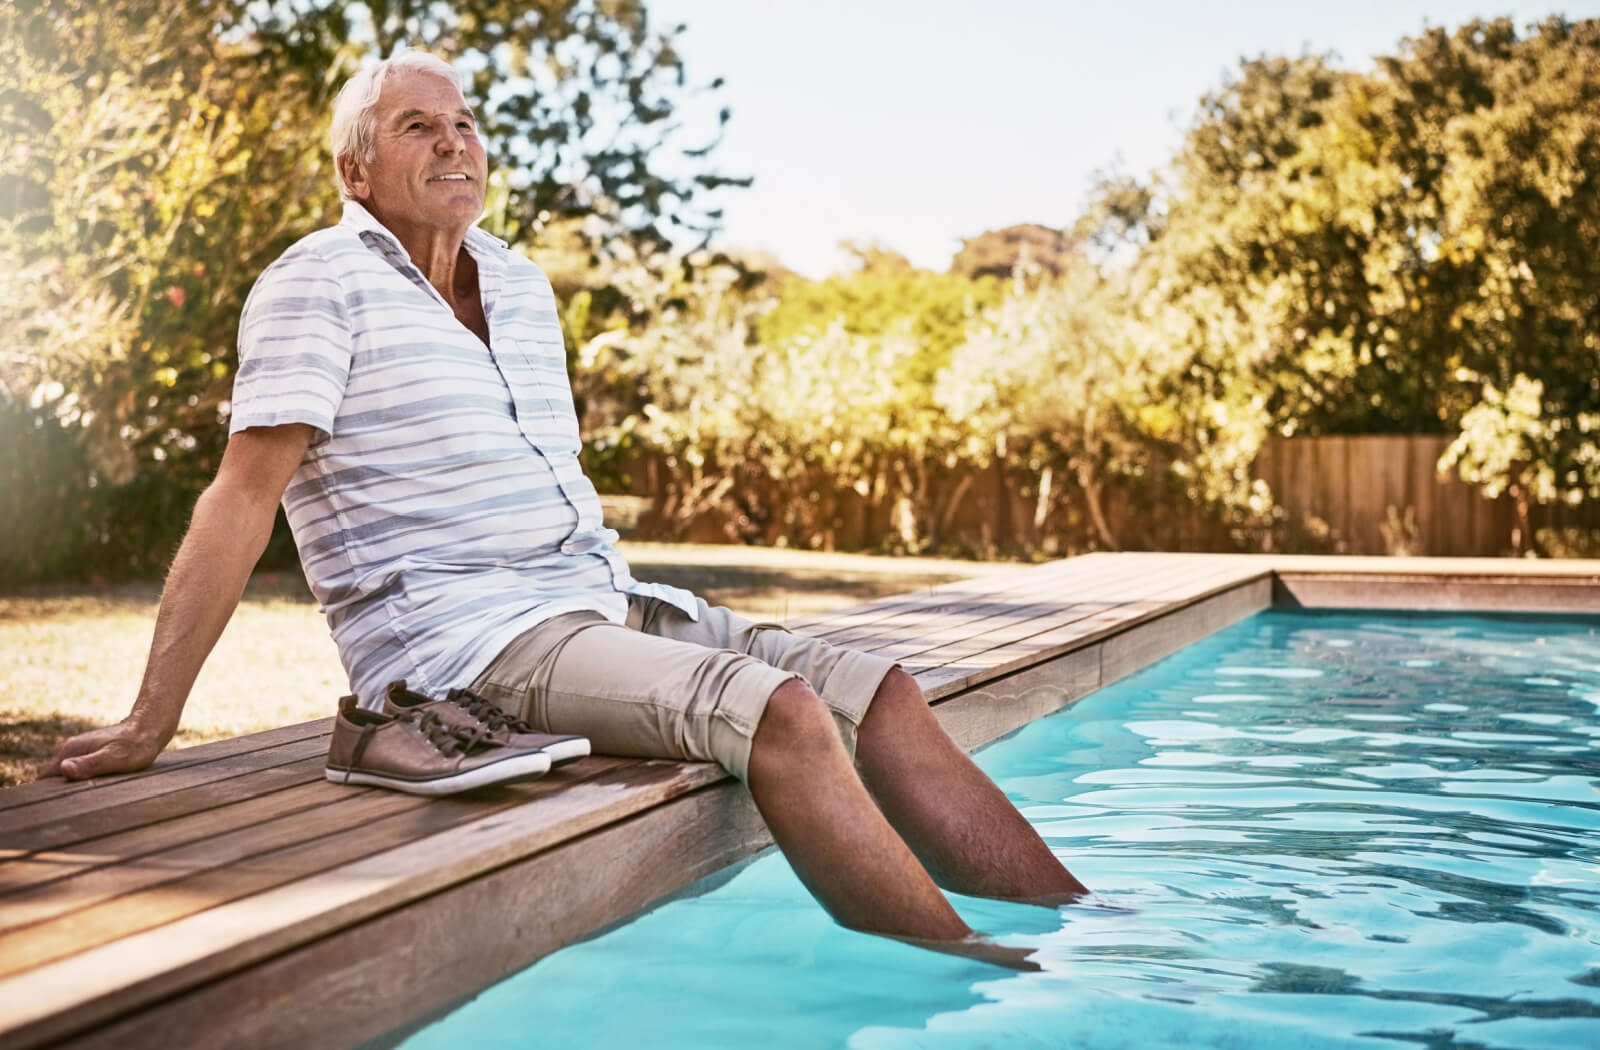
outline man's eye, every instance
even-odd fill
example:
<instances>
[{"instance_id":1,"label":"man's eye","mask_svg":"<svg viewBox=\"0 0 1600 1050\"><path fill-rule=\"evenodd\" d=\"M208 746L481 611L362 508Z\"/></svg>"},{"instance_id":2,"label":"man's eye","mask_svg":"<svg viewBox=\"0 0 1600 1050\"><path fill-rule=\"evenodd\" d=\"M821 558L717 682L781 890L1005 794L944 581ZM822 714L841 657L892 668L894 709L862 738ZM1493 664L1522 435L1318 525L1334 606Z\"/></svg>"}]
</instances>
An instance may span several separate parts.
<instances>
[{"instance_id":1,"label":"man's eye","mask_svg":"<svg viewBox=\"0 0 1600 1050\"><path fill-rule=\"evenodd\" d=\"M421 121L413 121L407 128L407 130L416 130L423 129L425 126Z\"/></svg>"}]
</instances>

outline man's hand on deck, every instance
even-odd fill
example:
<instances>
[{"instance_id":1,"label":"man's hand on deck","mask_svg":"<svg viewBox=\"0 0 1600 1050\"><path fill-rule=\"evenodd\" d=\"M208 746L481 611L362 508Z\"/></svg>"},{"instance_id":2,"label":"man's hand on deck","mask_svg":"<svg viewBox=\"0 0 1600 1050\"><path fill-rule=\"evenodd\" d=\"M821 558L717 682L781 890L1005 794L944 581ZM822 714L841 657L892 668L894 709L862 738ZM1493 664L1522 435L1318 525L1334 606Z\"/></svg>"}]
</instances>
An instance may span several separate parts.
<instances>
[{"instance_id":1,"label":"man's hand on deck","mask_svg":"<svg viewBox=\"0 0 1600 1050\"><path fill-rule=\"evenodd\" d=\"M61 742L53 756L39 771L39 777L58 775L74 780L140 770L150 766L169 738L144 730L127 719L116 724L84 732Z\"/></svg>"},{"instance_id":2,"label":"man's hand on deck","mask_svg":"<svg viewBox=\"0 0 1600 1050\"><path fill-rule=\"evenodd\" d=\"M39 776L61 775L74 779L134 771L148 767L177 730L184 705L199 672L238 603L251 570L267 544L278 504L315 433L308 425L296 423L246 429L231 437L216 477L197 501L194 513L165 583L143 679L130 715L117 724L76 735L63 742Z\"/></svg>"}]
</instances>

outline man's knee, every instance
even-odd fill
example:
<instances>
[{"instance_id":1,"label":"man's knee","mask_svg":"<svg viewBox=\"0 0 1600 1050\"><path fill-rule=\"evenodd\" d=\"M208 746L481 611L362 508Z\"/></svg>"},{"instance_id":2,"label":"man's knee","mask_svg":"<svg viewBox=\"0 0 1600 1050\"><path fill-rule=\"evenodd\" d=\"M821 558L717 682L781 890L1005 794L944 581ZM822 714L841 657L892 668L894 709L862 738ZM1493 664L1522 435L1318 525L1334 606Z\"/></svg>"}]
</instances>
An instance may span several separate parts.
<instances>
[{"instance_id":1,"label":"man's knee","mask_svg":"<svg viewBox=\"0 0 1600 1050\"><path fill-rule=\"evenodd\" d=\"M752 743L752 756L764 752L796 757L844 748L830 711L825 702L801 679L795 678L786 682L775 690L769 699L758 724Z\"/></svg>"},{"instance_id":2,"label":"man's knee","mask_svg":"<svg viewBox=\"0 0 1600 1050\"><path fill-rule=\"evenodd\" d=\"M941 725L914 678L897 667L886 676L860 726L855 757L870 787L886 776L899 776L913 770L925 771L944 767L962 752Z\"/></svg>"},{"instance_id":3,"label":"man's knee","mask_svg":"<svg viewBox=\"0 0 1600 1050\"><path fill-rule=\"evenodd\" d=\"M927 701L915 679L902 669L895 667L887 673L869 706L860 728L863 736L899 731L920 725L925 727L936 723Z\"/></svg>"}]
</instances>

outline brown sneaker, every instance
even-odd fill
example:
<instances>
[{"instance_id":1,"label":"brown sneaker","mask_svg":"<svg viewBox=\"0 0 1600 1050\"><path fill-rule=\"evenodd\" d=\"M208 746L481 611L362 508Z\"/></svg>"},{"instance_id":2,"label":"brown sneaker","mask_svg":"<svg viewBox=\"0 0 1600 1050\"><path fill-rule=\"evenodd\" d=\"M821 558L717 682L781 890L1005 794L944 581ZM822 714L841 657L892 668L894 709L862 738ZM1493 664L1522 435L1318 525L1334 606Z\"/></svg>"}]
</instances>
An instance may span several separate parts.
<instances>
[{"instance_id":1,"label":"brown sneaker","mask_svg":"<svg viewBox=\"0 0 1600 1050\"><path fill-rule=\"evenodd\" d=\"M550 769L551 758L540 750L500 746L481 730L450 725L432 711L414 711L396 715L375 713L357 707L354 697L342 697L332 736L325 774L330 782L382 787L420 795L444 795L495 784L538 777Z\"/></svg>"},{"instance_id":2,"label":"brown sneaker","mask_svg":"<svg viewBox=\"0 0 1600 1050\"><path fill-rule=\"evenodd\" d=\"M447 723L469 729L481 729L489 733L489 739L502 746L540 750L550 757L552 764L562 764L590 754L590 741L582 736L539 733L522 720L511 715L486 698L465 689L451 689L441 701L407 690L404 680L390 683L386 690L384 711L395 715L407 711L432 711Z\"/></svg>"}]
</instances>

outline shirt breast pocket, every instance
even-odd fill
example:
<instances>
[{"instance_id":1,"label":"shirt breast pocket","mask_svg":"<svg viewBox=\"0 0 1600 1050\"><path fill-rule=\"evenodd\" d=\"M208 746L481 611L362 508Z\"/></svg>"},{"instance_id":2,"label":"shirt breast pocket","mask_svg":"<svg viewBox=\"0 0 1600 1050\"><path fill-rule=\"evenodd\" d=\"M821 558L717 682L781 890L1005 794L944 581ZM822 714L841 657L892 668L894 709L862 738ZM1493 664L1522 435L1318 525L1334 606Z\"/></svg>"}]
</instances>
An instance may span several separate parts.
<instances>
[{"instance_id":1,"label":"shirt breast pocket","mask_svg":"<svg viewBox=\"0 0 1600 1050\"><path fill-rule=\"evenodd\" d=\"M581 441L572 390L566 367L566 354L558 335L555 339L519 339L515 341L516 349L527 371L524 396L530 398L538 416L534 421L540 442L553 450L577 452L581 445Z\"/></svg>"}]
</instances>

